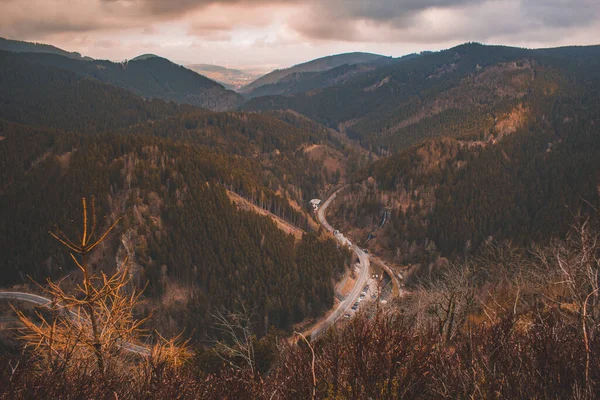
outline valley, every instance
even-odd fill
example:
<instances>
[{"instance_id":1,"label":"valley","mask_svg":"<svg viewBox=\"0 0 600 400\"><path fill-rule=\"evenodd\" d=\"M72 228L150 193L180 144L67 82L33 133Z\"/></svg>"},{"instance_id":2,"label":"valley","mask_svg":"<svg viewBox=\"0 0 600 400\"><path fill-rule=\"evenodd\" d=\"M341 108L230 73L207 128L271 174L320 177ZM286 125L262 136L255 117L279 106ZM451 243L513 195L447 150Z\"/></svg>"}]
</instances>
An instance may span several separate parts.
<instances>
[{"instance_id":1,"label":"valley","mask_svg":"<svg viewBox=\"0 0 600 400\"><path fill-rule=\"evenodd\" d=\"M198 62L185 67L150 53L122 62L99 60L49 45L1 39L0 46L0 322L1 398L100 398L595 398L600 380L600 106L600 47L593 45L535 49L467 43L449 48L394 57L355 52L318 58L260 76Z\"/></svg>"}]
</instances>

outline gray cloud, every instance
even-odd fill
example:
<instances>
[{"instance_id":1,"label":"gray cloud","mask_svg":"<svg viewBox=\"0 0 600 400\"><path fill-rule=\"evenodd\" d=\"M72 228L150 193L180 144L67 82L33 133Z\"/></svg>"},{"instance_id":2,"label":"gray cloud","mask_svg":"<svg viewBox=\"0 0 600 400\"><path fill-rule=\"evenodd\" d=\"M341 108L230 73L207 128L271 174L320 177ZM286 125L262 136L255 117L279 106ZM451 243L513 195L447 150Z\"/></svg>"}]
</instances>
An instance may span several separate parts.
<instances>
[{"instance_id":1,"label":"gray cloud","mask_svg":"<svg viewBox=\"0 0 600 400\"><path fill-rule=\"evenodd\" d=\"M226 44L239 51L240 46L249 46L256 53L259 46L263 56L274 49L279 52L287 48L290 52L319 47L341 51L351 47L366 50L379 48L437 48L467 41L477 41L527 45L531 43L542 44L564 43L564 38L596 40L592 32L600 32L600 3L596 0L0 0L0 35L23 40L52 41L58 38L64 43L73 44L82 52L98 50L103 55L109 54L112 45L119 56L127 48L159 42L161 49L183 49L194 41L206 42L208 46L219 44L218 51L228 53Z\"/></svg>"},{"instance_id":2,"label":"gray cloud","mask_svg":"<svg viewBox=\"0 0 600 400\"><path fill-rule=\"evenodd\" d=\"M432 28L423 17L424 13L433 10L453 10L461 14L461 21L471 26L456 25L453 29L444 30L445 34L458 39L467 32L489 36L502 32L507 25L517 30L516 34L526 31L533 27L550 28L578 27L593 23L600 15L600 4L594 0L393 0L159 0L0 0L4 12L0 18L0 34L10 33L27 36L40 36L62 32L79 32L144 26L184 18L191 13L198 15L210 7L221 6L225 15L214 23L207 21L196 22L189 33L204 36L214 31L220 34L234 29L241 23L257 26L269 23L263 18L252 22L256 15L234 15L255 8L264 7L266 18L270 6L297 7L305 12L284 22L308 39L353 41L373 41L378 39L372 33L378 26L384 32L406 33L413 28L422 29L424 38L432 36L428 30ZM513 5L510 15L502 15L507 3ZM389 38L384 37L379 40L398 40L394 37Z\"/></svg>"},{"instance_id":3,"label":"gray cloud","mask_svg":"<svg viewBox=\"0 0 600 400\"><path fill-rule=\"evenodd\" d=\"M567 27L585 25L595 21L600 15L600 4L595 0L547 0L543 1L528 1L523 3L523 12L525 16L541 23L546 26L561 27Z\"/></svg>"},{"instance_id":4,"label":"gray cloud","mask_svg":"<svg viewBox=\"0 0 600 400\"><path fill-rule=\"evenodd\" d=\"M169 17L185 15L189 12L202 9L211 6L219 5L220 6L258 6L272 4L294 4L301 3L303 0L101 0L102 2L122 5L131 9L136 9L140 12L146 15L163 16Z\"/></svg>"},{"instance_id":5,"label":"gray cloud","mask_svg":"<svg viewBox=\"0 0 600 400\"><path fill-rule=\"evenodd\" d=\"M499 36L516 36L529 33L541 39L539 34L542 30L547 40L552 41L564 34L563 28L580 28L596 23L600 14L600 3L595 0L508 0L504 1L486 0L373 0L369 1L355 0L331 0L313 4L311 12L293 22L292 27L308 38L319 40L363 41L371 42L408 40L423 43L429 43L452 40L483 40ZM435 13L447 15L446 20L430 20Z\"/></svg>"}]
</instances>

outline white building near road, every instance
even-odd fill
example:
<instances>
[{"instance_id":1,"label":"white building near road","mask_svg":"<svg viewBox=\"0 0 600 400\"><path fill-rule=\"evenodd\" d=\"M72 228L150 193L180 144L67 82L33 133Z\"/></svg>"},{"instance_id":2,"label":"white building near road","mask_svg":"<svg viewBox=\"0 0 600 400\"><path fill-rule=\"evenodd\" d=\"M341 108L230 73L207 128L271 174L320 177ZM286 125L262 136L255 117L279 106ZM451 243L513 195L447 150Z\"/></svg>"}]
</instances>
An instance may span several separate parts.
<instances>
[{"instance_id":1,"label":"white building near road","mask_svg":"<svg viewBox=\"0 0 600 400\"><path fill-rule=\"evenodd\" d=\"M312 205L314 210L316 211L320 205L321 204L321 200L319 199L314 199L310 200L310 202L311 206Z\"/></svg>"}]
</instances>

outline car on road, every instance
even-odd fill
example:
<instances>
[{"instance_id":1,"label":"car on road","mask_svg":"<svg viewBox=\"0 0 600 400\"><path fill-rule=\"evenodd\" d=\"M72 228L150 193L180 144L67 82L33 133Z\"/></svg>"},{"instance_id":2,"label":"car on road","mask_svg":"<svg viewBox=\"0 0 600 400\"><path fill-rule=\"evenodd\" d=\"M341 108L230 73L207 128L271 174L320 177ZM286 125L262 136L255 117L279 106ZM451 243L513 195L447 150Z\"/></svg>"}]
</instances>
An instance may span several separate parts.
<instances>
[{"instance_id":1,"label":"car on road","mask_svg":"<svg viewBox=\"0 0 600 400\"><path fill-rule=\"evenodd\" d=\"M344 318L348 319L352 316L350 314L346 313L345 315L344 313Z\"/></svg>"}]
</instances>

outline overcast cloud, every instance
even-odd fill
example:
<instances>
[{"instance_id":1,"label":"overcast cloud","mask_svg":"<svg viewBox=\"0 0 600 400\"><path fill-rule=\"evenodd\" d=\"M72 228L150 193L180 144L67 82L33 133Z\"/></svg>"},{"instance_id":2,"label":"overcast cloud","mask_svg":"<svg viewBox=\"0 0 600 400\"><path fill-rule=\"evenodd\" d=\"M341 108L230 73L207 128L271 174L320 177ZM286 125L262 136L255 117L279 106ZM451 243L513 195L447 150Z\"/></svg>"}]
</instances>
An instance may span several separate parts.
<instances>
[{"instance_id":1,"label":"overcast cloud","mask_svg":"<svg viewBox=\"0 0 600 400\"><path fill-rule=\"evenodd\" d=\"M533 47L547 47L572 44L595 44L600 33L600 2L593 0L394 0L313 0L0 0L0 36L22 40L45 42L94 57L121 60L149 52L159 54L179 62L208 63L235 66L261 65L266 68L286 66L328 54L352 51L367 51L396 56L416 51L446 48L467 41Z\"/></svg>"}]
</instances>

